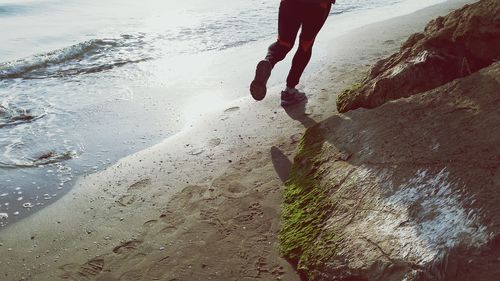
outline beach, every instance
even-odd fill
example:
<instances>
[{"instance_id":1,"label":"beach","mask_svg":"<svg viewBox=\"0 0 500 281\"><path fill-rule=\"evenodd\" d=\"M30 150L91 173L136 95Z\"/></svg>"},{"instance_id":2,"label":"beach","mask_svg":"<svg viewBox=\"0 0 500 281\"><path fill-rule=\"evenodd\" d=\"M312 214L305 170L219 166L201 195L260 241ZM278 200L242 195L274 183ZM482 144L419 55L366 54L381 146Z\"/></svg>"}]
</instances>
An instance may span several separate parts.
<instances>
[{"instance_id":1,"label":"beach","mask_svg":"<svg viewBox=\"0 0 500 281\"><path fill-rule=\"evenodd\" d=\"M203 87L206 94L187 105L182 118L188 122L161 143L121 159L109 168L78 179L74 188L53 204L0 231L0 264L2 280L290 280L300 280L292 266L280 256L277 240L282 189L297 146L305 129L335 114L336 94L363 78L372 64L396 51L409 35L422 29L428 21L473 1L448 1L410 14L363 26L345 33L318 38L316 63L302 80L309 99L306 105L284 109L278 106L278 97L287 64L280 65L273 74L272 85L265 100L257 103L249 96L242 96L259 55L253 48L264 51L265 42L245 46L252 55L243 58L238 62L244 66L233 74L224 87ZM206 64L217 82L222 79L216 68L234 68L237 62L214 59ZM133 89L150 93L166 91L160 86L145 86ZM235 58L241 55L228 49L221 57ZM335 29L335 16L325 28ZM209 102L211 110L204 110Z\"/></svg>"},{"instance_id":2,"label":"beach","mask_svg":"<svg viewBox=\"0 0 500 281\"><path fill-rule=\"evenodd\" d=\"M173 1L150 0L147 5L139 5L133 0L88 1L34 0L25 1L1 0L0 5L0 23L4 28L0 53L0 209L3 218L0 222L0 229L22 219L53 203L71 190L77 178L100 171L112 165L122 158L152 146L191 127L193 123L204 119L204 114L224 109L225 104L248 95L249 73L253 73L256 61L261 59L270 43L275 40L278 12L275 0L235 0L229 5L222 1L208 3L202 0L189 0L174 6ZM409 0L354 0L338 3L332 10L328 21L318 45L358 27L400 15L404 15L444 0L427 0L416 3ZM308 65L308 72L317 71L322 63L332 59L324 46L315 47L315 59ZM291 58L276 67L269 82L270 86L281 85ZM216 12L212 9L214 5L220 8Z\"/></svg>"}]
</instances>

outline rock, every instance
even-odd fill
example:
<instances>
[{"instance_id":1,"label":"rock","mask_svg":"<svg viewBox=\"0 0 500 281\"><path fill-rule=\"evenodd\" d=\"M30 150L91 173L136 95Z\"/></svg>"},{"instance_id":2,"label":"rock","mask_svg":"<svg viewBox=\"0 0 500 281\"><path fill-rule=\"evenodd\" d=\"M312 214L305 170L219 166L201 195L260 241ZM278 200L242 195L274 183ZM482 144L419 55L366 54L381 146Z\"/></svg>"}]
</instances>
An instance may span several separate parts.
<instances>
[{"instance_id":1,"label":"rock","mask_svg":"<svg viewBox=\"0 0 500 281\"><path fill-rule=\"evenodd\" d=\"M439 17L431 21L426 27L423 33L413 34L402 46L399 52L376 63L368 76L362 83L344 91L338 98L337 107L339 112L345 112L358 108L375 108L388 101L424 92L449 82L455 79L469 75L491 64L500 58L500 0L483 0L471 5L467 5L461 9L454 11L444 17Z\"/></svg>"},{"instance_id":2,"label":"rock","mask_svg":"<svg viewBox=\"0 0 500 281\"><path fill-rule=\"evenodd\" d=\"M326 281L354 280L425 281L435 280L464 281L496 280L500 274L500 156L500 99L498 93L500 86L500 61L467 77L459 79L427 92L385 104L375 109L351 111L342 116L336 115L307 130L299 147L285 191L282 215L282 226L279 237L282 253L298 268L305 280Z\"/></svg>"}]
</instances>

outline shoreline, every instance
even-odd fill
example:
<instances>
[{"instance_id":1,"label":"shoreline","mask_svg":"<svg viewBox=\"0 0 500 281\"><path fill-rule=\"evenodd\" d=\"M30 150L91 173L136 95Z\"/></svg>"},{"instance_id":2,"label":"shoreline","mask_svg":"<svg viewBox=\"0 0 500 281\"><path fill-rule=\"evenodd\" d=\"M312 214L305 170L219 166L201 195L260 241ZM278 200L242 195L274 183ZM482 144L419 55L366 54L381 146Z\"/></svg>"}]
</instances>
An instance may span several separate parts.
<instances>
[{"instance_id":1,"label":"shoreline","mask_svg":"<svg viewBox=\"0 0 500 281\"><path fill-rule=\"evenodd\" d=\"M2 230L0 253L10 258L0 263L7 278L30 280L56 280L66 273L69 279L83 268L91 268L98 273L87 278L99 278L100 272L107 268L108 261L117 268L106 273L108 277L95 280L122 280L123 271L137 256L131 253L138 249L144 254L153 253L159 257L168 247L163 240L156 239L154 233L169 223L158 219L170 210L166 203L171 201L172 196L178 200L196 201L196 190L193 186L208 192L211 186L217 185L221 190L219 195L227 199L249 198L259 202L258 192L245 192L244 187L263 186L259 191L274 194L264 206L263 216L273 224L264 231L268 236L273 266L277 266L279 275L294 278L291 268L277 256L272 235L278 224L277 217L272 217L279 212L280 171L274 172L275 160L282 164L291 161L295 147L305 127L309 127L334 113L336 94L360 78L373 62L393 52L405 38L422 27L437 15L446 14L451 7L459 8L465 1L459 4L448 2L424 9L413 14L377 23L340 37L336 42L325 42L330 57L341 58L304 78L311 99L305 108L295 108L285 111L278 106L277 96L270 96L263 102L257 103L251 102L249 97L238 98L229 103L224 109L208 114L204 123L195 123L192 128L175 135L155 146L122 159L105 170L81 179L69 193L50 206L17 223ZM177 206L181 211L181 216L191 217L190 211ZM238 187L239 177L247 177L246 184ZM101 258L106 264L100 266L95 264L97 256ZM195 227L196 218L191 224L183 222L184 227ZM169 238L176 238L183 233L169 233ZM118 259L116 251L120 252L126 248ZM269 92L279 92L275 86ZM189 199L182 195L187 193L191 194ZM140 262L145 268L149 262ZM136 245L130 241L143 241ZM232 238L242 239L240 234ZM252 249L252 245L247 245L247 250ZM185 256L185 265L190 264ZM359 42L352 49L353 42ZM192 206L195 211L198 206Z\"/></svg>"}]
</instances>

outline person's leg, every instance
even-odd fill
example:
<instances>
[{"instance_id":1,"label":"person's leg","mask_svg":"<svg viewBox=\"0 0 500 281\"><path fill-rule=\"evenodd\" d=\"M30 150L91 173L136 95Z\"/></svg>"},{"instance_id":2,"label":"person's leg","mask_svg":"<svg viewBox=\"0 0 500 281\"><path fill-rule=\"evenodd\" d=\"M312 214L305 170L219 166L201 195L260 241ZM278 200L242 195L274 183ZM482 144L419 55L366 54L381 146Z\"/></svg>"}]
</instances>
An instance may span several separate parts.
<instances>
[{"instance_id":1,"label":"person's leg","mask_svg":"<svg viewBox=\"0 0 500 281\"><path fill-rule=\"evenodd\" d=\"M256 100L261 100L265 97L267 90L267 82L271 74L272 69L276 63L284 59L287 54L292 48L301 24L299 13L302 12L298 8L298 3L294 1L282 0L280 4L279 12L278 31L278 40L269 47L268 52L265 59L259 62L257 66L254 79L250 86L250 90L252 97Z\"/></svg>"},{"instance_id":2,"label":"person's leg","mask_svg":"<svg viewBox=\"0 0 500 281\"><path fill-rule=\"evenodd\" d=\"M293 47L299 30L301 25L301 20L300 13L302 12L300 8L300 3L293 1L283 0L280 4L278 20L278 40L269 46L266 58L273 66L277 63L285 58L288 53Z\"/></svg>"},{"instance_id":3,"label":"person's leg","mask_svg":"<svg viewBox=\"0 0 500 281\"><path fill-rule=\"evenodd\" d=\"M302 30L300 36L300 45L294 56L291 69L287 78L287 88L294 88L299 82L301 76L311 57L313 44L316 37L327 19L331 8L331 4L325 4L316 5L312 4L304 5L302 16Z\"/></svg>"}]
</instances>

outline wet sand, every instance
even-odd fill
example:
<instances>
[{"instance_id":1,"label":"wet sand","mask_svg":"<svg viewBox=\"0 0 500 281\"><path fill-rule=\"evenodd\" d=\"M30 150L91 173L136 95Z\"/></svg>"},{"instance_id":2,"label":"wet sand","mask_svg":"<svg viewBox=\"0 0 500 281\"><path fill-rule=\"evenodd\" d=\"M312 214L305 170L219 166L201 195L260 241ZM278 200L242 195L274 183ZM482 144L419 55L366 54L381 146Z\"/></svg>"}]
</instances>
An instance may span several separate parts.
<instances>
[{"instance_id":1,"label":"wet sand","mask_svg":"<svg viewBox=\"0 0 500 281\"><path fill-rule=\"evenodd\" d=\"M304 129L335 114L335 98L337 93L363 77L371 64L395 51L407 36L421 29L431 19L463 5L466 1L453 1L428 8L413 14L370 25L316 46L323 48L328 55L319 70L309 73L302 81L309 96L309 103L284 110L278 106L280 86L269 89L269 96L262 102L254 102L250 96L235 99L214 110L178 134L153 147L125 158L110 168L79 180L76 187L60 200L30 217L8 227L0 232L0 267L3 280L269 280L299 280L292 267L280 257L276 237L278 229L282 187L296 147Z\"/></svg>"}]
</instances>

